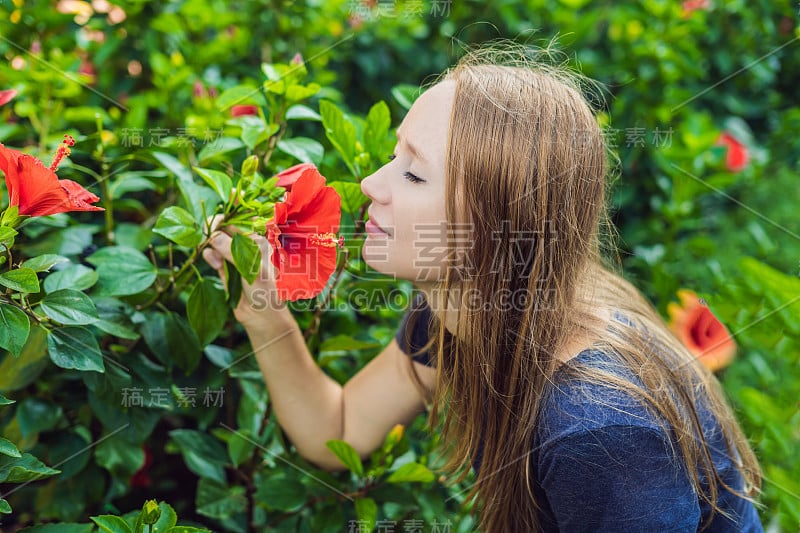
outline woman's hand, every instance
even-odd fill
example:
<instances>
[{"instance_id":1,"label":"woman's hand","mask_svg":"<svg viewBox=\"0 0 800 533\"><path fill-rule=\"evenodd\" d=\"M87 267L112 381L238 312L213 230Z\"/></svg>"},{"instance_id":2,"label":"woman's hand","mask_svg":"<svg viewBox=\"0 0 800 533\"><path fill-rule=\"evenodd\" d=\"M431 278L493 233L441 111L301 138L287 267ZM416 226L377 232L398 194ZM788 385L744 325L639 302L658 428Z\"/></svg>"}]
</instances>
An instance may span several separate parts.
<instances>
[{"instance_id":1,"label":"woman's hand","mask_svg":"<svg viewBox=\"0 0 800 533\"><path fill-rule=\"evenodd\" d=\"M252 285L242 279L242 294L237 306L234 310L235 317L246 329L255 328L261 331L274 328L277 334L286 330L287 320L294 320L285 303L278 298L278 291L275 283L276 273L274 266L271 262L272 247L264 236L258 235L252 235L248 237L253 239L259 247L262 256L260 273ZM203 259L217 271L221 279L226 283L223 261L227 260L233 265L231 249L232 237L223 230L239 231L231 227L214 230L209 241L209 247L202 251ZM216 221L212 221L212 228L216 227Z\"/></svg>"}]
</instances>

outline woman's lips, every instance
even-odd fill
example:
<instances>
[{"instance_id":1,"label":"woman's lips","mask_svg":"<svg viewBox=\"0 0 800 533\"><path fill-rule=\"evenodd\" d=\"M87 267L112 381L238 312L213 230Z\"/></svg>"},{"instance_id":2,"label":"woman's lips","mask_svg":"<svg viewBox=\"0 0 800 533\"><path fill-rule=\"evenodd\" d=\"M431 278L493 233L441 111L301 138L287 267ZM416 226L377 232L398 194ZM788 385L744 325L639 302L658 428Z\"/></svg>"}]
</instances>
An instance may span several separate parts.
<instances>
[{"instance_id":1,"label":"woman's lips","mask_svg":"<svg viewBox=\"0 0 800 533\"><path fill-rule=\"evenodd\" d=\"M365 225L365 229L367 233L377 235L390 235L385 231L379 226L371 219L368 219Z\"/></svg>"}]
</instances>

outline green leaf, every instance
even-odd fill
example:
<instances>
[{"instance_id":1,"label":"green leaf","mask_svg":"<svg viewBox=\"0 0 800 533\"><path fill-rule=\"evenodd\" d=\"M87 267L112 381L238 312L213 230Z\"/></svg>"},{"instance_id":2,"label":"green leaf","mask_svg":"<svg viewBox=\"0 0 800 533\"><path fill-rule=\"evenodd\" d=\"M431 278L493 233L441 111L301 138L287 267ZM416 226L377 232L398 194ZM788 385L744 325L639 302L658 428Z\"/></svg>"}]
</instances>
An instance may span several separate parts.
<instances>
[{"instance_id":1,"label":"green leaf","mask_svg":"<svg viewBox=\"0 0 800 533\"><path fill-rule=\"evenodd\" d=\"M20 430L23 438L36 434L42 431L53 429L63 417L63 411L60 406L44 400L30 397L21 401L17 408L16 415Z\"/></svg>"},{"instance_id":2,"label":"green leaf","mask_svg":"<svg viewBox=\"0 0 800 533\"><path fill-rule=\"evenodd\" d=\"M155 280L157 276L157 269L144 254L132 248L121 246L110 246L102 249L88 257L87 261L97 266L98 282L95 291L100 295L121 296L137 294L148 288Z\"/></svg>"},{"instance_id":3,"label":"green leaf","mask_svg":"<svg viewBox=\"0 0 800 533\"><path fill-rule=\"evenodd\" d=\"M6 349L15 356L19 356L28 339L30 332L30 322L28 317L25 312L10 304L0 303L0 348Z\"/></svg>"},{"instance_id":4,"label":"green leaf","mask_svg":"<svg viewBox=\"0 0 800 533\"><path fill-rule=\"evenodd\" d=\"M24 261L21 266L24 268L29 268L37 272L47 271L56 264L64 262L69 262L69 259L63 256L55 254L44 254Z\"/></svg>"},{"instance_id":5,"label":"green leaf","mask_svg":"<svg viewBox=\"0 0 800 533\"><path fill-rule=\"evenodd\" d=\"M339 459L349 470L359 476L359 477L364 475L364 471L362 462L359 456L353 447L347 442L340 440L328 440L326 445Z\"/></svg>"},{"instance_id":6,"label":"green leaf","mask_svg":"<svg viewBox=\"0 0 800 533\"><path fill-rule=\"evenodd\" d=\"M153 229L154 233L158 234L179 245L192 248L198 245L202 239L202 234L192 215L183 208L176 206L170 206L162 211Z\"/></svg>"},{"instance_id":7,"label":"green leaf","mask_svg":"<svg viewBox=\"0 0 800 533\"><path fill-rule=\"evenodd\" d=\"M306 163L312 163L316 165L320 165L324 156L324 147L318 141L304 137L293 137L295 138L282 140L277 143L277 148L285 153L294 157L300 161Z\"/></svg>"},{"instance_id":8,"label":"green leaf","mask_svg":"<svg viewBox=\"0 0 800 533\"><path fill-rule=\"evenodd\" d=\"M131 527L120 517L112 515L102 515L94 517L90 517L91 520L95 522L102 532L109 533L133 533Z\"/></svg>"},{"instance_id":9,"label":"green leaf","mask_svg":"<svg viewBox=\"0 0 800 533\"><path fill-rule=\"evenodd\" d=\"M12 457L21 457L21 454L15 445L10 441L0 436L0 454L6 455Z\"/></svg>"},{"instance_id":10,"label":"green leaf","mask_svg":"<svg viewBox=\"0 0 800 533\"><path fill-rule=\"evenodd\" d=\"M216 98L215 103L218 109L224 111L228 111L232 106L237 105L256 104L254 105L265 106L266 102L259 89L255 87L239 85L230 88L224 91Z\"/></svg>"},{"instance_id":11,"label":"green leaf","mask_svg":"<svg viewBox=\"0 0 800 533\"><path fill-rule=\"evenodd\" d=\"M12 513L12 509L9 504L5 499L0 498L0 513L8 514Z\"/></svg>"},{"instance_id":12,"label":"green leaf","mask_svg":"<svg viewBox=\"0 0 800 533\"><path fill-rule=\"evenodd\" d=\"M197 156L199 163L205 163L212 160L216 157L226 153L240 149L244 147L244 143L239 139L231 137L220 137L213 140L213 142L205 144L198 154Z\"/></svg>"},{"instance_id":13,"label":"green leaf","mask_svg":"<svg viewBox=\"0 0 800 533\"><path fill-rule=\"evenodd\" d=\"M67 288L79 291L88 289L95 285L98 279L98 275L95 270L82 264L72 264L61 270L56 271L48 275L44 280L44 288L48 293Z\"/></svg>"},{"instance_id":14,"label":"green leaf","mask_svg":"<svg viewBox=\"0 0 800 533\"><path fill-rule=\"evenodd\" d=\"M213 533L209 530L204 528L200 528L189 526L174 526L166 531L165 533Z\"/></svg>"},{"instance_id":15,"label":"green leaf","mask_svg":"<svg viewBox=\"0 0 800 533\"><path fill-rule=\"evenodd\" d=\"M386 138L391 124L391 118L389 108L385 102L381 101L372 106L366 118L366 125L364 135L364 144L366 151L380 161L388 155L383 153L383 142Z\"/></svg>"},{"instance_id":16,"label":"green leaf","mask_svg":"<svg viewBox=\"0 0 800 533\"><path fill-rule=\"evenodd\" d=\"M227 442L228 454L234 466L238 468L239 465L243 463L251 457L254 451L255 447L253 440L249 435L250 431L246 429L242 429L231 433Z\"/></svg>"},{"instance_id":17,"label":"green leaf","mask_svg":"<svg viewBox=\"0 0 800 533\"><path fill-rule=\"evenodd\" d=\"M47 341L50 358L57 366L67 369L74 369L85 371L105 372L102 356L97 340L91 332L85 328L74 326L69 326L49 331Z\"/></svg>"},{"instance_id":18,"label":"green leaf","mask_svg":"<svg viewBox=\"0 0 800 533\"><path fill-rule=\"evenodd\" d=\"M232 187L233 187L231 178L226 174L216 170L206 169L198 167L193 167L194 171L203 178L203 179L219 196L223 203L228 201L231 196Z\"/></svg>"},{"instance_id":19,"label":"green leaf","mask_svg":"<svg viewBox=\"0 0 800 533\"><path fill-rule=\"evenodd\" d=\"M187 466L190 470L202 478L209 478L224 484L226 480L224 470L227 454L220 442L206 433L200 431L179 429L171 431L169 435L177 444L181 451Z\"/></svg>"},{"instance_id":20,"label":"green leaf","mask_svg":"<svg viewBox=\"0 0 800 533\"><path fill-rule=\"evenodd\" d=\"M286 97L289 102L296 102L308 98L319 92L320 88L320 85L316 83L310 83L306 86L300 85L290 85L286 90Z\"/></svg>"},{"instance_id":21,"label":"green leaf","mask_svg":"<svg viewBox=\"0 0 800 533\"><path fill-rule=\"evenodd\" d=\"M340 154L353 175L357 174L354 166L356 135L355 126L349 121L341 110L334 104L323 99L320 103L320 112L327 137Z\"/></svg>"},{"instance_id":22,"label":"green leaf","mask_svg":"<svg viewBox=\"0 0 800 533\"><path fill-rule=\"evenodd\" d=\"M31 454L24 452L20 458L9 457L4 455L0 455L0 483L22 483L47 477L60 473L60 471L48 467Z\"/></svg>"},{"instance_id":23,"label":"green leaf","mask_svg":"<svg viewBox=\"0 0 800 533\"><path fill-rule=\"evenodd\" d=\"M46 331L37 325L31 328L28 340L17 358L0 356L0 391L13 391L25 388L37 378L45 367L49 366L46 347L47 338Z\"/></svg>"},{"instance_id":24,"label":"green leaf","mask_svg":"<svg viewBox=\"0 0 800 533\"><path fill-rule=\"evenodd\" d=\"M0 217L0 226L14 226L19 219L19 206L9 206L2 214Z\"/></svg>"},{"instance_id":25,"label":"green leaf","mask_svg":"<svg viewBox=\"0 0 800 533\"><path fill-rule=\"evenodd\" d=\"M256 494L256 498L259 502L263 502L268 508L281 511L290 512L300 509L307 500L307 489L299 480L287 477L287 474L283 472L278 472L263 479L258 485Z\"/></svg>"},{"instance_id":26,"label":"green leaf","mask_svg":"<svg viewBox=\"0 0 800 533\"><path fill-rule=\"evenodd\" d=\"M187 301L187 319L197 335L201 346L206 346L216 338L222 330L228 317L228 308L224 291L217 287L217 283L212 279L204 278L195 285Z\"/></svg>"},{"instance_id":27,"label":"green leaf","mask_svg":"<svg viewBox=\"0 0 800 533\"><path fill-rule=\"evenodd\" d=\"M319 352L343 351L358 350L374 348L381 346L381 344L376 342L371 342L361 341L347 335L337 335L337 336L329 338L322 342L319 348Z\"/></svg>"},{"instance_id":28,"label":"green leaf","mask_svg":"<svg viewBox=\"0 0 800 533\"><path fill-rule=\"evenodd\" d=\"M304 120L321 121L321 116L314 110L304 105L299 104L289 107L285 115L286 120Z\"/></svg>"},{"instance_id":29,"label":"green leaf","mask_svg":"<svg viewBox=\"0 0 800 533\"><path fill-rule=\"evenodd\" d=\"M0 284L15 291L26 293L38 293L40 290L39 282L35 271L30 268L19 268L17 269L8 271L0 275Z\"/></svg>"},{"instance_id":30,"label":"green leaf","mask_svg":"<svg viewBox=\"0 0 800 533\"><path fill-rule=\"evenodd\" d=\"M231 252L234 264L237 270L246 281L252 284L256 279L260 272L261 262L261 253L260 249L254 240L236 232L233 236L231 247Z\"/></svg>"},{"instance_id":31,"label":"green leaf","mask_svg":"<svg viewBox=\"0 0 800 533\"><path fill-rule=\"evenodd\" d=\"M245 510L247 505L244 487L238 486L229 487L222 483L206 478L201 478L198 484L196 499L196 504L197 512L202 515L221 520L225 520L235 514Z\"/></svg>"},{"instance_id":32,"label":"green leaf","mask_svg":"<svg viewBox=\"0 0 800 533\"><path fill-rule=\"evenodd\" d=\"M99 320L98 313L94 303L87 295L82 292L70 289L61 289L45 296L41 302L41 307L45 314L55 321L65 325L82 325L91 324Z\"/></svg>"},{"instance_id":33,"label":"green leaf","mask_svg":"<svg viewBox=\"0 0 800 533\"><path fill-rule=\"evenodd\" d=\"M163 363L169 366L175 364L184 371L187 375L193 371L199 363L201 355L201 348L197 335L185 319L181 316L172 312L166 313L154 312L149 314L146 321L141 329L142 334L147 345Z\"/></svg>"},{"instance_id":34,"label":"green leaf","mask_svg":"<svg viewBox=\"0 0 800 533\"><path fill-rule=\"evenodd\" d=\"M38 525L26 528L19 533L95 533L95 524L89 524L67 523L60 522L50 524Z\"/></svg>"},{"instance_id":35,"label":"green leaf","mask_svg":"<svg viewBox=\"0 0 800 533\"><path fill-rule=\"evenodd\" d=\"M391 94L400 105L407 110L409 110L415 101L420 95L422 91L420 87L418 86L407 84L401 84L392 88Z\"/></svg>"},{"instance_id":36,"label":"green leaf","mask_svg":"<svg viewBox=\"0 0 800 533\"><path fill-rule=\"evenodd\" d=\"M0 226L0 243L5 243L11 241L18 233L16 230L8 226Z\"/></svg>"},{"instance_id":37,"label":"green leaf","mask_svg":"<svg viewBox=\"0 0 800 533\"><path fill-rule=\"evenodd\" d=\"M411 462L403 465L395 471L390 474L386 481L390 483L419 482L432 482L435 478L434 473L422 464Z\"/></svg>"},{"instance_id":38,"label":"green leaf","mask_svg":"<svg viewBox=\"0 0 800 533\"><path fill-rule=\"evenodd\" d=\"M372 531L376 523L378 510L376 502L371 498L358 498L354 501L355 509L358 520L363 522L366 527L365 531Z\"/></svg>"},{"instance_id":39,"label":"green leaf","mask_svg":"<svg viewBox=\"0 0 800 533\"><path fill-rule=\"evenodd\" d=\"M1 394L0 395L0 406L12 404L17 402L15 400L11 400L5 397Z\"/></svg>"},{"instance_id":40,"label":"green leaf","mask_svg":"<svg viewBox=\"0 0 800 533\"><path fill-rule=\"evenodd\" d=\"M370 200L362 193L359 183L336 181L328 184L335 189L341 198L342 209L350 213L354 214L358 213L360 207Z\"/></svg>"},{"instance_id":41,"label":"green leaf","mask_svg":"<svg viewBox=\"0 0 800 533\"><path fill-rule=\"evenodd\" d=\"M116 478L126 478L130 476L140 468L145 463L145 454L141 446L130 442L120 434L116 434L106 438L95 447L95 460L98 465L107 470Z\"/></svg>"}]
</instances>

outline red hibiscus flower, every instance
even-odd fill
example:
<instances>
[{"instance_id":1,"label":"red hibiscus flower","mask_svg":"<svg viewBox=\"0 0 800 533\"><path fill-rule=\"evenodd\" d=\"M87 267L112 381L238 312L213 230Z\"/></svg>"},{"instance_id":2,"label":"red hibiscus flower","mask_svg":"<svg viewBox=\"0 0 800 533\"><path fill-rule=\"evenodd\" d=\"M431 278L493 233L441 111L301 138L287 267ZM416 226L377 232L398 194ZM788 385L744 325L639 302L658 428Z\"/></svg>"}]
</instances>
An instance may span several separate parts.
<instances>
[{"instance_id":1,"label":"red hibiscus flower","mask_svg":"<svg viewBox=\"0 0 800 533\"><path fill-rule=\"evenodd\" d=\"M100 199L72 180L59 180L54 171L62 159L69 154L69 147L75 144L71 136L65 136L65 141L59 148L53 163L49 169L43 163L34 157L5 147L0 143L0 169L4 172L6 185L9 195L9 206L18 206L20 215L35 216L43 216L72 211L101 211L105 209L91 204Z\"/></svg>"},{"instance_id":2,"label":"red hibiscus flower","mask_svg":"<svg viewBox=\"0 0 800 533\"><path fill-rule=\"evenodd\" d=\"M240 116L251 115L258 116L258 106L254 105L235 105L231 107L230 113L232 117L236 117Z\"/></svg>"},{"instance_id":3,"label":"red hibiscus flower","mask_svg":"<svg viewBox=\"0 0 800 533\"><path fill-rule=\"evenodd\" d=\"M6 90L0 91L0 106L4 105L13 99L18 94L16 90L10 89Z\"/></svg>"},{"instance_id":4,"label":"red hibiscus flower","mask_svg":"<svg viewBox=\"0 0 800 533\"><path fill-rule=\"evenodd\" d=\"M303 165L302 170L284 171L291 181L291 188L286 192L284 201L275 205L274 218L267 223L267 236L273 248L272 261L277 270L276 283L279 298L285 301L313 298L322 291L336 267L337 247L343 245L343 237L337 239L336 234L339 230L341 202L338 193L331 187L325 185L325 179L313 165Z\"/></svg>"},{"instance_id":5,"label":"red hibiscus flower","mask_svg":"<svg viewBox=\"0 0 800 533\"><path fill-rule=\"evenodd\" d=\"M277 186L290 190L292 186L297 180L303 172L309 169L316 169L315 165L311 163L302 163L286 169L278 174L277 175L278 179Z\"/></svg>"},{"instance_id":6,"label":"red hibiscus flower","mask_svg":"<svg viewBox=\"0 0 800 533\"><path fill-rule=\"evenodd\" d=\"M710 0L687 0L682 3L682 14L683 18L688 18L691 14L693 12L697 10L709 10L712 4L711 4Z\"/></svg>"},{"instance_id":7,"label":"red hibiscus flower","mask_svg":"<svg viewBox=\"0 0 800 533\"><path fill-rule=\"evenodd\" d=\"M145 455L145 459L142 467L134 473L130 480L131 487L149 487L151 484L151 480L148 473L153 462L153 456L149 449L145 446L142 447Z\"/></svg>"},{"instance_id":8,"label":"red hibiscus flower","mask_svg":"<svg viewBox=\"0 0 800 533\"><path fill-rule=\"evenodd\" d=\"M720 136L716 144L726 146L727 150L725 163L726 169L732 172L738 172L746 168L749 162L749 153L746 147L730 134L724 131Z\"/></svg>"},{"instance_id":9,"label":"red hibiscus flower","mask_svg":"<svg viewBox=\"0 0 800 533\"><path fill-rule=\"evenodd\" d=\"M711 371L715 372L729 365L735 356L737 347L726 328L713 314L694 292L684 289L677 292L682 304L670 303L667 309L670 316L670 328L687 348L693 354Z\"/></svg>"}]
</instances>

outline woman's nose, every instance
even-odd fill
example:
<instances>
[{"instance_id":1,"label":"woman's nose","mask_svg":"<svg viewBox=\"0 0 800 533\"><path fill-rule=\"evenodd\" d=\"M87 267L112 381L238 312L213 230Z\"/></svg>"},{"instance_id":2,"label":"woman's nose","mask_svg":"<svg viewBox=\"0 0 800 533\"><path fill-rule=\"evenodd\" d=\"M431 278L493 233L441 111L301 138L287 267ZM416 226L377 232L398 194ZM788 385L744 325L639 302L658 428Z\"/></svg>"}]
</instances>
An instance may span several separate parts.
<instances>
[{"instance_id":1,"label":"woman's nose","mask_svg":"<svg viewBox=\"0 0 800 533\"><path fill-rule=\"evenodd\" d=\"M379 170L361 180L360 186L363 193L374 202L385 204L389 202L389 195L388 188L382 183L381 174L381 170Z\"/></svg>"}]
</instances>

